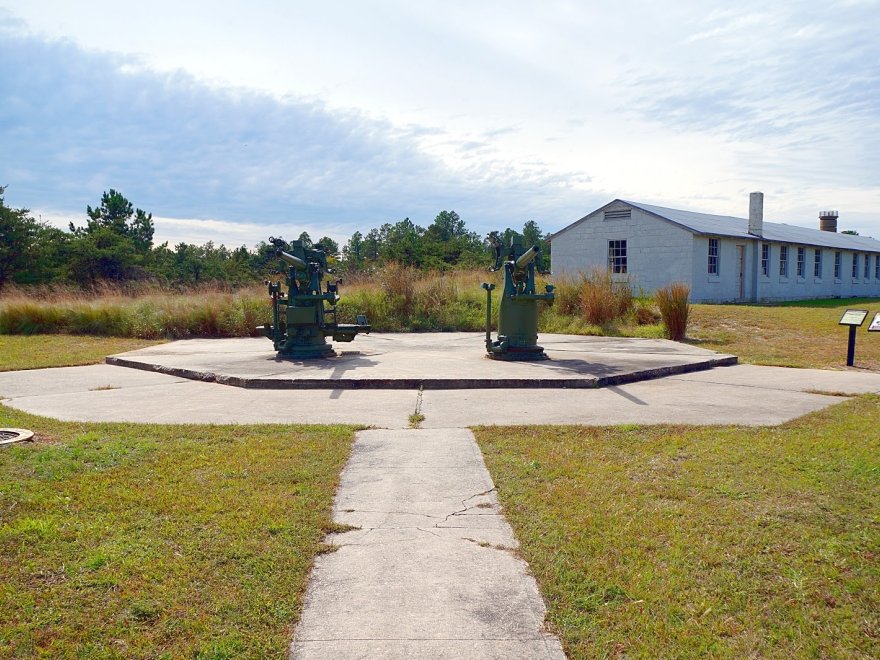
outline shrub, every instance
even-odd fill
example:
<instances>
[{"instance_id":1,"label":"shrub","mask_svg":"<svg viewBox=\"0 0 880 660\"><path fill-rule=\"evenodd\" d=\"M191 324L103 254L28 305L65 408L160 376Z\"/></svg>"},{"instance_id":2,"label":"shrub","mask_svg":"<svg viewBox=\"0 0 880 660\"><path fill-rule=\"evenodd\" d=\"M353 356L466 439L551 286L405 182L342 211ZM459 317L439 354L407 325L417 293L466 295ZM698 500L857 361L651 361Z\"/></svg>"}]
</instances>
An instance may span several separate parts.
<instances>
[{"instance_id":1,"label":"shrub","mask_svg":"<svg viewBox=\"0 0 880 660\"><path fill-rule=\"evenodd\" d=\"M589 324L603 326L622 318L631 311L633 303L633 297L628 283L614 283L611 274L608 270L601 268L595 268L587 274L581 276L579 301L582 314Z\"/></svg>"},{"instance_id":2,"label":"shrub","mask_svg":"<svg viewBox=\"0 0 880 660\"><path fill-rule=\"evenodd\" d=\"M390 262L381 269L379 276L379 283L392 308L405 322L409 320L414 310L416 283L419 274L414 268L395 262Z\"/></svg>"},{"instance_id":3,"label":"shrub","mask_svg":"<svg viewBox=\"0 0 880 660\"><path fill-rule=\"evenodd\" d=\"M580 312L581 281L583 277L576 279L567 277L561 279L556 283L555 288L554 308L558 315L574 315Z\"/></svg>"},{"instance_id":4,"label":"shrub","mask_svg":"<svg viewBox=\"0 0 880 660\"><path fill-rule=\"evenodd\" d=\"M669 339L680 341L685 339L690 308L689 301L690 288L686 283L676 282L655 291L655 299L660 311L661 316L666 329L666 335Z\"/></svg>"},{"instance_id":5,"label":"shrub","mask_svg":"<svg viewBox=\"0 0 880 660\"><path fill-rule=\"evenodd\" d=\"M660 314L651 306L649 306L640 301L634 308L634 316L636 324L640 326L657 324L661 319Z\"/></svg>"}]
</instances>

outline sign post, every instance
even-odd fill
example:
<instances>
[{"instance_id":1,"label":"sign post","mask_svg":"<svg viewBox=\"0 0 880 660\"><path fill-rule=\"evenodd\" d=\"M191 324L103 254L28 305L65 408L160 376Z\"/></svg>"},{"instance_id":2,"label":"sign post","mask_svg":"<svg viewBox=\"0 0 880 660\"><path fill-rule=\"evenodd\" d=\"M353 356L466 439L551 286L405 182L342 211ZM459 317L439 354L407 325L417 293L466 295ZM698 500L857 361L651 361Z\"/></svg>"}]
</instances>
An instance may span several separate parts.
<instances>
[{"instance_id":1,"label":"sign post","mask_svg":"<svg viewBox=\"0 0 880 660\"><path fill-rule=\"evenodd\" d=\"M847 309L839 322L839 325L849 326L849 333L846 366L853 366L854 362L856 331L864 322L869 310Z\"/></svg>"}]
</instances>

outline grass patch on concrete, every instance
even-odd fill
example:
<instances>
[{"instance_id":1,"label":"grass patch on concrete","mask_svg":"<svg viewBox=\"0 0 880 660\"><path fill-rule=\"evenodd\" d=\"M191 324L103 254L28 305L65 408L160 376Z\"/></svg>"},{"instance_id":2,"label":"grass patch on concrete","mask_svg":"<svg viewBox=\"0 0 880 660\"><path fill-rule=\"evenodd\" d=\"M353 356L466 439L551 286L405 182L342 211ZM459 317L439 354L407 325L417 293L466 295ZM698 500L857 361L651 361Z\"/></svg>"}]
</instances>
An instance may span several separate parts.
<instances>
[{"instance_id":1,"label":"grass patch on concrete","mask_svg":"<svg viewBox=\"0 0 880 660\"><path fill-rule=\"evenodd\" d=\"M103 362L105 356L146 347L161 342L129 338L87 336L82 335L0 335L0 371L7 371L93 364Z\"/></svg>"},{"instance_id":2,"label":"grass patch on concrete","mask_svg":"<svg viewBox=\"0 0 880 660\"><path fill-rule=\"evenodd\" d=\"M561 636L569 657L880 657L880 396L864 395L779 427L757 429L736 427L481 427L475 431L507 516L522 543L521 550L548 601L548 621Z\"/></svg>"},{"instance_id":3,"label":"grass patch on concrete","mask_svg":"<svg viewBox=\"0 0 880 660\"><path fill-rule=\"evenodd\" d=\"M352 427L238 426L177 426L63 423L0 407L0 426L31 428L38 440L0 449L0 634L0 657L284 657L291 637L291 625L298 619L308 570L330 523L330 508L340 470L349 453L353 435Z\"/></svg>"},{"instance_id":4,"label":"grass patch on concrete","mask_svg":"<svg viewBox=\"0 0 880 660\"><path fill-rule=\"evenodd\" d=\"M872 312L880 311L880 299L833 300L799 301L777 306L733 305L692 305L687 338L701 347L737 355L741 362L763 365L810 368L845 368L848 328L837 325L846 308L864 308ZM856 366L872 369L880 369L880 333L867 333L866 328L872 314L864 326L859 329L856 347Z\"/></svg>"}]
</instances>

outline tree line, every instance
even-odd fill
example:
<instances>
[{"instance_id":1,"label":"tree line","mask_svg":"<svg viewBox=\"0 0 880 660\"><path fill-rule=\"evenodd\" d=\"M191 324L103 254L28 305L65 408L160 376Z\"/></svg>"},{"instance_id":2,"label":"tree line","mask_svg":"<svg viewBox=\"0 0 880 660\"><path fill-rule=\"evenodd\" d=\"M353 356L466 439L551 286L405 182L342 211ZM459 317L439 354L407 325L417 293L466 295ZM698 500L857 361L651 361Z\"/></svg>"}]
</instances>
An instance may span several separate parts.
<instances>
[{"instance_id":1,"label":"tree line","mask_svg":"<svg viewBox=\"0 0 880 660\"><path fill-rule=\"evenodd\" d=\"M201 246L182 242L171 248L167 242L155 246L153 215L136 207L115 189L104 192L97 207L86 206L86 226L77 227L71 222L67 231L34 219L27 208L9 208L4 201L5 188L0 186L0 288L9 283L23 285L65 283L88 287L101 282L150 281L165 285L192 285L210 282L220 282L235 286L259 280L278 266L274 246L261 241L253 250L245 246L231 248L209 242ZM296 237L308 246L322 245L337 273L369 273L390 262L397 262L422 270L439 270L486 267L489 261L483 237L469 229L456 212L443 210L428 227L422 227L405 218L395 223L386 223L363 234L357 230L341 248L332 238L325 236L314 240L305 232ZM520 232L508 228L502 233L506 242L515 234L521 235L525 245L540 244L548 265L549 242L535 221L527 221Z\"/></svg>"}]
</instances>

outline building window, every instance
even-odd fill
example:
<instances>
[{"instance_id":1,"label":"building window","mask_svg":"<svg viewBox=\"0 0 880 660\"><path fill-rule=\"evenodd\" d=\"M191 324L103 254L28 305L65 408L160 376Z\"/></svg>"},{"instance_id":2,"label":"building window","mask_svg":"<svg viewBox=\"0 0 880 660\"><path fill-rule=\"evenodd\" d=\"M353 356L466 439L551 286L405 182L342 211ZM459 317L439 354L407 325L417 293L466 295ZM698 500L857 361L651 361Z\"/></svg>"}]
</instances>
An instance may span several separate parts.
<instances>
[{"instance_id":1,"label":"building window","mask_svg":"<svg viewBox=\"0 0 880 660\"><path fill-rule=\"evenodd\" d=\"M866 253L864 264L864 279L870 279L870 255Z\"/></svg>"},{"instance_id":2,"label":"building window","mask_svg":"<svg viewBox=\"0 0 880 660\"><path fill-rule=\"evenodd\" d=\"M854 279L858 278L858 259L859 255L857 253L853 253L852 258L852 278Z\"/></svg>"},{"instance_id":3,"label":"building window","mask_svg":"<svg viewBox=\"0 0 880 660\"><path fill-rule=\"evenodd\" d=\"M797 275L800 279L805 277L805 248L801 247L798 247L797 256Z\"/></svg>"},{"instance_id":4,"label":"building window","mask_svg":"<svg viewBox=\"0 0 880 660\"><path fill-rule=\"evenodd\" d=\"M819 249L814 249L814 278L822 278L822 251Z\"/></svg>"},{"instance_id":5,"label":"building window","mask_svg":"<svg viewBox=\"0 0 880 660\"><path fill-rule=\"evenodd\" d=\"M782 277L788 277L788 255L789 247L784 245L780 247L780 262L779 275Z\"/></svg>"},{"instance_id":6,"label":"building window","mask_svg":"<svg viewBox=\"0 0 880 660\"><path fill-rule=\"evenodd\" d=\"M719 254L718 239L709 239L708 256L708 275L719 275Z\"/></svg>"},{"instance_id":7,"label":"building window","mask_svg":"<svg viewBox=\"0 0 880 660\"><path fill-rule=\"evenodd\" d=\"M875 255L875 279L876 279L880 280L880 255Z\"/></svg>"},{"instance_id":8,"label":"building window","mask_svg":"<svg viewBox=\"0 0 880 660\"><path fill-rule=\"evenodd\" d=\"M841 251L835 252L834 271L834 279L840 279L841 275Z\"/></svg>"},{"instance_id":9,"label":"building window","mask_svg":"<svg viewBox=\"0 0 880 660\"><path fill-rule=\"evenodd\" d=\"M610 240L608 246L608 256L609 270L613 273L618 273L623 274L627 273L627 244L626 240Z\"/></svg>"},{"instance_id":10,"label":"building window","mask_svg":"<svg viewBox=\"0 0 880 660\"><path fill-rule=\"evenodd\" d=\"M761 261L762 275L765 277L769 277L770 267L770 245L766 243L762 243L762 250Z\"/></svg>"}]
</instances>

